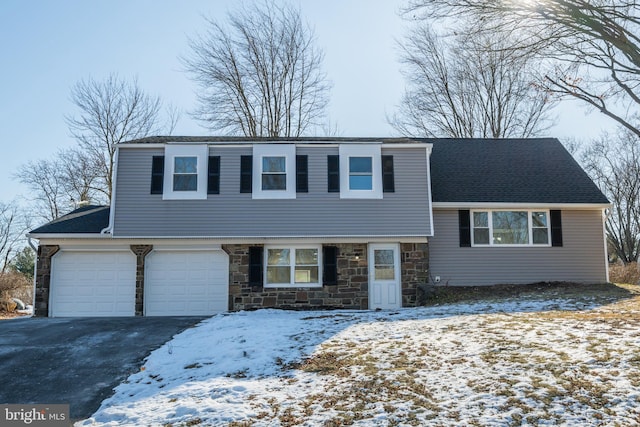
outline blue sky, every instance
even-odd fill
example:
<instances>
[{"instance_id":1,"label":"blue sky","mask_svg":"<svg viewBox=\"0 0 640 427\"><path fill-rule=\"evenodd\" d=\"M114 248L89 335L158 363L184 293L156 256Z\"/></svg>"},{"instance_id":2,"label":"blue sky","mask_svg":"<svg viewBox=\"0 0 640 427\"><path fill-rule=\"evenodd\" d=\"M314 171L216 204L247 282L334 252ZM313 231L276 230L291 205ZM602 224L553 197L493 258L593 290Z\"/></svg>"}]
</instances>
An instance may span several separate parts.
<instances>
[{"instance_id":1,"label":"blue sky","mask_svg":"<svg viewBox=\"0 0 640 427\"><path fill-rule=\"evenodd\" d=\"M69 90L74 83L89 76L100 80L114 71L124 78L137 78L142 89L187 112L195 106L194 85L189 79L178 58L188 53L187 40L205 29L204 15L219 20L238 2L229 0L186 0L182 1L148 0L61 0L57 1L1 0L0 5L0 51L3 57L0 75L0 202L7 202L15 198L24 199L27 190L11 178L20 165L30 160L49 157L58 149L74 145L63 117L77 113L69 99ZM395 40L402 37L405 23L397 16L402 0L302 0L297 3L304 17L315 29L318 45L325 51L325 70L333 85L331 93L330 120L337 125L341 136L390 136L395 134L386 121L386 115L392 114L401 97L404 88ZM596 113L586 114L583 108L575 104L565 104L560 110L558 125L549 132L549 136L585 138L596 135L609 123ZM178 124L174 134L203 135L209 133L185 113Z\"/></svg>"}]
</instances>

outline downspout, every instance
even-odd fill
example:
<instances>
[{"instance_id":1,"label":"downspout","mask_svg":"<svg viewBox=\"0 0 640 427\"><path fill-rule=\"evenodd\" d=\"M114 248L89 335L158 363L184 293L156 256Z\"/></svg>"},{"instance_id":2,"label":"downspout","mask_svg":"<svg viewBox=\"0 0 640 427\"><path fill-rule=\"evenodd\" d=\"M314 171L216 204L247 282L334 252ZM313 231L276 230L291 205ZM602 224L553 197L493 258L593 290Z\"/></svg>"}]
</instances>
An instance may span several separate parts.
<instances>
[{"instance_id":1,"label":"downspout","mask_svg":"<svg viewBox=\"0 0 640 427\"><path fill-rule=\"evenodd\" d=\"M603 218L602 224L603 232L604 249L605 267L605 274L606 274L605 278L607 283L611 282L610 281L609 276L609 268L608 249L607 240L606 223L608 219L612 214L611 208L603 208L602 218Z\"/></svg>"},{"instance_id":2,"label":"downspout","mask_svg":"<svg viewBox=\"0 0 640 427\"><path fill-rule=\"evenodd\" d=\"M114 164L111 194L110 206L109 219L109 223L107 227L101 230L100 234L107 234L112 235L114 223L115 207L116 195L117 179L118 163L120 147L119 145L116 145L116 149L114 157Z\"/></svg>"},{"instance_id":3,"label":"downspout","mask_svg":"<svg viewBox=\"0 0 640 427\"><path fill-rule=\"evenodd\" d=\"M33 317L35 315L35 311L37 286L37 275L38 249L36 245L34 245L33 240L29 235L27 235L28 243L31 248L36 254L36 258L34 263L33 274L33 283L32 308L32 312L30 317Z\"/></svg>"},{"instance_id":4,"label":"downspout","mask_svg":"<svg viewBox=\"0 0 640 427\"><path fill-rule=\"evenodd\" d=\"M427 181L428 199L430 212L430 236L433 237L434 235L434 226L433 221L434 223L433 209L432 190L431 185L432 187L431 172L430 157L432 153L433 148L433 144L430 144L430 146L426 148L426 157L427 177Z\"/></svg>"}]
</instances>

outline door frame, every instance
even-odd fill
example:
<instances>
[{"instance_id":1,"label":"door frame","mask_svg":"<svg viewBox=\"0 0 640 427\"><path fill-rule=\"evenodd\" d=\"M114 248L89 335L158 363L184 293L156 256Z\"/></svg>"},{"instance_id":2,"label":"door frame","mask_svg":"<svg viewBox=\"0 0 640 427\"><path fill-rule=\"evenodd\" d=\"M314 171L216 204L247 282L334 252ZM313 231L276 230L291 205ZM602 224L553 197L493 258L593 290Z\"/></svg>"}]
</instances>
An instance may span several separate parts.
<instances>
[{"instance_id":1,"label":"door frame","mask_svg":"<svg viewBox=\"0 0 640 427\"><path fill-rule=\"evenodd\" d=\"M369 262L368 268L369 282L368 289L369 309L375 309L379 308L386 309L397 309L402 307L402 290L400 254L400 243L368 243L368 256ZM374 307L372 298L373 296L373 290L375 274L374 269L375 264L374 253L375 249L392 249L394 252L394 280L392 281L396 283L397 292L396 295L397 305L394 307L388 307L384 308L380 307ZM387 280L381 282L391 282Z\"/></svg>"}]
</instances>

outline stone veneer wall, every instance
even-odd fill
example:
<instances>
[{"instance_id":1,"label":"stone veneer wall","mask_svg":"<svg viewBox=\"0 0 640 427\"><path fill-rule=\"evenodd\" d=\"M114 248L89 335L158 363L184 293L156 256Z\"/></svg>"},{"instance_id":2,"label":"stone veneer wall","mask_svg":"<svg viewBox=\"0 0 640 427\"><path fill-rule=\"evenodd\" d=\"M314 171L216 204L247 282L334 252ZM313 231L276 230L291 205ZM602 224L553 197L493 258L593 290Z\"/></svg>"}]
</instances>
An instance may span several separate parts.
<instances>
[{"instance_id":1,"label":"stone veneer wall","mask_svg":"<svg viewBox=\"0 0 640 427\"><path fill-rule=\"evenodd\" d=\"M428 278L429 256L427 243L401 243L401 256L400 260L401 264L402 302L402 307L414 307L420 304L419 285L428 283Z\"/></svg>"},{"instance_id":2,"label":"stone veneer wall","mask_svg":"<svg viewBox=\"0 0 640 427\"><path fill-rule=\"evenodd\" d=\"M368 309L368 255L367 244L326 244L338 247L337 267L338 273L338 284L318 288L264 288L254 292L248 282L249 256L249 245L223 245L223 249L229 254L230 263L229 276L229 309L236 311L270 307L300 309L327 308ZM416 306L417 301L418 284L426 282L428 274L428 244L411 244L401 244L401 264L402 298L404 307Z\"/></svg>"},{"instance_id":3,"label":"stone veneer wall","mask_svg":"<svg viewBox=\"0 0 640 427\"><path fill-rule=\"evenodd\" d=\"M152 245L131 245L130 248L136 257L136 261L135 306L135 316L142 316L144 313L144 289L145 267L145 261L146 255L152 251L153 247Z\"/></svg>"},{"instance_id":4,"label":"stone veneer wall","mask_svg":"<svg viewBox=\"0 0 640 427\"><path fill-rule=\"evenodd\" d=\"M51 259L53 255L59 251L59 246L55 245L42 245L38 247L37 260L36 259L37 267L36 280L35 299L34 316L41 317L47 317L49 314L49 299L51 279Z\"/></svg>"},{"instance_id":5,"label":"stone veneer wall","mask_svg":"<svg viewBox=\"0 0 640 427\"><path fill-rule=\"evenodd\" d=\"M316 288L264 288L254 292L248 282L249 247L254 245L223 245L223 249L229 254L230 262L230 271L229 306L230 310L246 310L269 307L302 309L323 308L337 308L366 309L368 305L368 291L366 249L366 244L329 244L338 247L337 265L338 269L338 284Z\"/></svg>"}]
</instances>

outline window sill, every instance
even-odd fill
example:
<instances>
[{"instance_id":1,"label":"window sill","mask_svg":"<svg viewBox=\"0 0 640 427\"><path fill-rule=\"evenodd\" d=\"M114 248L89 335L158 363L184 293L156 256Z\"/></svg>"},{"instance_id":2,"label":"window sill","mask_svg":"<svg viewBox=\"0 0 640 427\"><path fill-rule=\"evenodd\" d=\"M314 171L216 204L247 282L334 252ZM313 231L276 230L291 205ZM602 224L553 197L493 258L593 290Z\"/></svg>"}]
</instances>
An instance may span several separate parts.
<instances>
[{"instance_id":1,"label":"window sill","mask_svg":"<svg viewBox=\"0 0 640 427\"><path fill-rule=\"evenodd\" d=\"M264 287L266 289L276 289L280 288L285 289L301 289L318 288L322 288L322 284L265 284Z\"/></svg>"},{"instance_id":2,"label":"window sill","mask_svg":"<svg viewBox=\"0 0 640 427\"><path fill-rule=\"evenodd\" d=\"M472 244L471 247L482 248L540 248L551 247L551 244L498 244L494 245L486 244Z\"/></svg>"}]
</instances>

